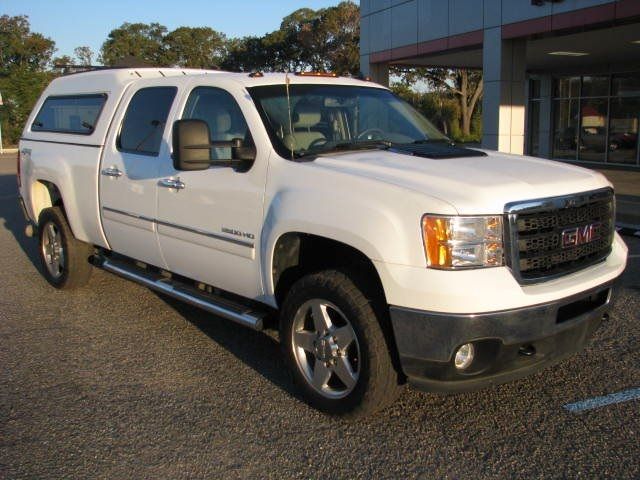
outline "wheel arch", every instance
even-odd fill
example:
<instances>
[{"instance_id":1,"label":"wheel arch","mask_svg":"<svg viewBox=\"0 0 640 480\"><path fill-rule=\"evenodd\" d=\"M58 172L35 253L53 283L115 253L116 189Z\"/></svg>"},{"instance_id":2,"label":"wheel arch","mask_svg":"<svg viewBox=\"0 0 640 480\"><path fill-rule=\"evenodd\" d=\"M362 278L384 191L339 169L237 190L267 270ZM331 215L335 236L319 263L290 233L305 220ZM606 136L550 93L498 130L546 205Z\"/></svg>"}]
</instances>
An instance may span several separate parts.
<instances>
[{"instance_id":1,"label":"wheel arch","mask_svg":"<svg viewBox=\"0 0 640 480\"><path fill-rule=\"evenodd\" d=\"M366 281L369 295L379 295L386 305L386 299L381 278L371 258L359 249L346 243L320 235L297 231L292 231L281 234L274 243L269 264L269 276L271 291L277 306L281 306L288 289L293 283L306 274L324 269L334 268L340 270L348 270L357 273L361 281Z\"/></svg>"},{"instance_id":2,"label":"wheel arch","mask_svg":"<svg viewBox=\"0 0 640 480\"><path fill-rule=\"evenodd\" d=\"M30 192L31 202L31 207L35 222L37 222L40 215L43 210L54 206L59 206L66 215L62 195L58 187L55 183L45 180L39 179L32 183Z\"/></svg>"}]
</instances>

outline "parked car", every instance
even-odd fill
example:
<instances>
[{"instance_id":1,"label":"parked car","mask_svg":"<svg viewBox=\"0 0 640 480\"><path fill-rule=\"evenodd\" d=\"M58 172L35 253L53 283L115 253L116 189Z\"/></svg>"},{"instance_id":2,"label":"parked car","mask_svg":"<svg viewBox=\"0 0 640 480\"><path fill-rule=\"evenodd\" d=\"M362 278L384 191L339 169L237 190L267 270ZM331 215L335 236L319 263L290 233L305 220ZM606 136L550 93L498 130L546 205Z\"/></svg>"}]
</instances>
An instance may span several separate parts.
<instances>
[{"instance_id":1,"label":"parked car","mask_svg":"<svg viewBox=\"0 0 640 480\"><path fill-rule=\"evenodd\" d=\"M246 74L157 68L101 70L54 79L35 106L21 137L18 184L30 234L37 235L44 276L57 289L85 286L95 266L250 328L278 328L284 357L306 401L324 412L356 416L374 412L394 402L405 383L430 392L461 392L516 379L554 363L581 349L611 310L616 281L625 268L627 249L614 228L614 198L611 184L599 173L567 164L455 146L416 111L385 88L369 81L321 74Z\"/></svg>"},{"instance_id":2,"label":"parked car","mask_svg":"<svg viewBox=\"0 0 640 480\"><path fill-rule=\"evenodd\" d=\"M637 133L629 132L625 132L612 135L609 141L609 147L612 152L619 149L635 149L637 145L638 139Z\"/></svg>"}]
</instances>

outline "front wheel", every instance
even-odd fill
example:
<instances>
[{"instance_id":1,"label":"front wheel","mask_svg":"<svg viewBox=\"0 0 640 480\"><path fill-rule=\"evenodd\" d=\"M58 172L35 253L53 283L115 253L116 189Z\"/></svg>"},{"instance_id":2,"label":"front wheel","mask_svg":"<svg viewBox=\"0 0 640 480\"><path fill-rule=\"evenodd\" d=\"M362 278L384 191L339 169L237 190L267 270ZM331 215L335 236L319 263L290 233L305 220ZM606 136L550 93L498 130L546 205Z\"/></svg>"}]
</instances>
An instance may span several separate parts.
<instances>
[{"instance_id":1,"label":"front wheel","mask_svg":"<svg viewBox=\"0 0 640 480\"><path fill-rule=\"evenodd\" d=\"M280 333L284 355L307 402L314 407L327 413L357 416L370 414L391 404L400 394L401 390L381 324L383 313L375 302L371 302L349 276L339 271L328 270L306 276L295 283L285 301L281 312Z\"/></svg>"},{"instance_id":2,"label":"front wheel","mask_svg":"<svg viewBox=\"0 0 640 480\"><path fill-rule=\"evenodd\" d=\"M87 260L93 251L92 246L75 239L61 208L57 207L53 207L42 210L38 220L39 242L39 253L44 276L51 285L59 289L72 289L82 286L88 282L92 271L92 267Z\"/></svg>"}]
</instances>

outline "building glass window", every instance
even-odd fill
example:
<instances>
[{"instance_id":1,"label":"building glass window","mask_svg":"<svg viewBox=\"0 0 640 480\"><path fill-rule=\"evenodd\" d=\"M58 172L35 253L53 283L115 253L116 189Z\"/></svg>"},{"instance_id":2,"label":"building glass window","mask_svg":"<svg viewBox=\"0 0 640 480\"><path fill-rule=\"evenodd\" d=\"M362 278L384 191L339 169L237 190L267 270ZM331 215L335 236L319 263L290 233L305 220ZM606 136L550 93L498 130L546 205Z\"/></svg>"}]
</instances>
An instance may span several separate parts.
<instances>
[{"instance_id":1,"label":"building glass window","mask_svg":"<svg viewBox=\"0 0 640 480\"><path fill-rule=\"evenodd\" d=\"M581 97L605 97L609 95L609 76L583 76L582 82Z\"/></svg>"},{"instance_id":2,"label":"building glass window","mask_svg":"<svg viewBox=\"0 0 640 480\"><path fill-rule=\"evenodd\" d=\"M540 153L540 113L541 91L541 81L537 78L531 78L529 84L530 88L529 97L528 120L527 121L529 135L528 136L528 145L527 152L529 155L538 156Z\"/></svg>"},{"instance_id":3,"label":"building glass window","mask_svg":"<svg viewBox=\"0 0 640 480\"><path fill-rule=\"evenodd\" d=\"M585 161L601 162L605 161L607 125L607 98L603 99L581 99L581 105L580 128L580 136L578 158Z\"/></svg>"},{"instance_id":4,"label":"building glass window","mask_svg":"<svg viewBox=\"0 0 640 480\"><path fill-rule=\"evenodd\" d=\"M564 77L555 79L554 86L553 113L554 117L553 158L590 162L603 162L615 164L640 166L640 148L638 142L638 134L640 119L640 72L614 75L591 75L580 77Z\"/></svg>"},{"instance_id":5,"label":"building glass window","mask_svg":"<svg viewBox=\"0 0 640 480\"><path fill-rule=\"evenodd\" d=\"M632 98L619 97L611 99L611 106L609 126L609 138L608 142L609 146L608 161L611 163L632 164L636 164L638 149L638 137L640 118L640 96Z\"/></svg>"},{"instance_id":6,"label":"building glass window","mask_svg":"<svg viewBox=\"0 0 640 480\"><path fill-rule=\"evenodd\" d=\"M554 100L554 130L553 153L554 158L563 159L576 159L579 118L579 99L561 99L559 100Z\"/></svg>"},{"instance_id":7,"label":"building glass window","mask_svg":"<svg viewBox=\"0 0 640 480\"><path fill-rule=\"evenodd\" d=\"M558 98L570 98L579 96L580 88L580 77L564 77L556 80L555 96Z\"/></svg>"},{"instance_id":8,"label":"building glass window","mask_svg":"<svg viewBox=\"0 0 640 480\"><path fill-rule=\"evenodd\" d=\"M614 75L612 83L612 96L640 96L640 74L633 75L625 74L620 75Z\"/></svg>"}]
</instances>

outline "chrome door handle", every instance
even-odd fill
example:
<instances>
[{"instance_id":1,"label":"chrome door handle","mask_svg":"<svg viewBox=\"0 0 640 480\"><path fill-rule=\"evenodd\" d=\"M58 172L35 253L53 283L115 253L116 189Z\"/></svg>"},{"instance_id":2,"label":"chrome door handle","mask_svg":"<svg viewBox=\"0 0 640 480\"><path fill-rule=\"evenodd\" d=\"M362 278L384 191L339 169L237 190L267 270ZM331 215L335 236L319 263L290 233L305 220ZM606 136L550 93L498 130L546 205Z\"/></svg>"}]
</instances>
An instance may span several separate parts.
<instances>
[{"instance_id":1,"label":"chrome door handle","mask_svg":"<svg viewBox=\"0 0 640 480\"><path fill-rule=\"evenodd\" d=\"M169 178L167 179L163 179L159 181L159 186L172 189L180 190L185 188L185 184L178 178L179 179L173 179Z\"/></svg>"},{"instance_id":2,"label":"chrome door handle","mask_svg":"<svg viewBox=\"0 0 640 480\"><path fill-rule=\"evenodd\" d=\"M111 167L101 170L101 174L105 176L113 177L118 178L122 176L124 172L120 171L117 167Z\"/></svg>"}]
</instances>

